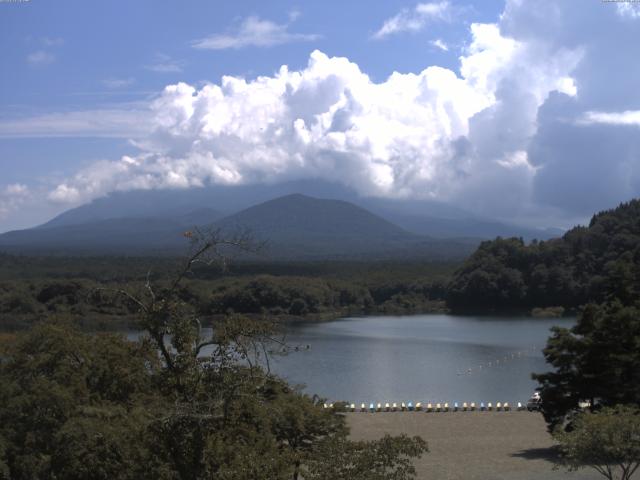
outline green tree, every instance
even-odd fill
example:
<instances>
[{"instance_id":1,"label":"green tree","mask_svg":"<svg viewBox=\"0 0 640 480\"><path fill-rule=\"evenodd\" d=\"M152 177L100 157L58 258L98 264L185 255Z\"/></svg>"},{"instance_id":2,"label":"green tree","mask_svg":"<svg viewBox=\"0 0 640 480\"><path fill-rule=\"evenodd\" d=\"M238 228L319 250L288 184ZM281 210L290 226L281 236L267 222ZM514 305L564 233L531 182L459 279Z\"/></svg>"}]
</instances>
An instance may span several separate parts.
<instances>
[{"instance_id":1,"label":"green tree","mask_svg":"<svg viewBox=\"0 0 640 480\"><path fill-rule=\"evenodd\" d=\"M579 414L575 419L571 431L559 430L554 437L559 441L562 454L560 462L570 470L575 470L586 467L591 467L610 480L616 479L625 480L630 480L640 465L640 410L636 407L618 406L614 408L606 408L594 413L587 412Z\"/></svg>"},{"instance_id":2,"label":"green tree","mask_svg":"<svg viewBox=\"0 0 640 480\"><path fill-rule=\"evenodd\" d=\"M569 329L555 327L544 351L547 362L556 368L552 372L532 375L541 384L542 411L551 429L571 421L571 417L580 410L580 402L588 401L592 407L601 406L613 406L619 404L640 404L640 310L632 306L623 306L619 301L611 304L602 306L590 305L586 307L575 326Z\"/></svg>"},{"instance_id":3,"label":"green tree","mask_svg":"<svg viewBox=\"0 0 640 480\"><path fill-rule=\"evenodd\" d=\"M269 372L269 343L280 342L272 325L233 315L216 323L206 336L184 283L197 263L215 261L226 247L246 248L245 238L222 240L218 236L196 236L192 253L172 280L154 283L150 275L138 291L116 290L117 296L137 307L139 324L148 334L134 343L118 335L85 335L67 323L48 321L19 336L0 356L0 475L15 480L62 478L75 480L104 479L204 480L209 479L249 480L258 479L333 478L331 472L347 472L356 467L354 478L390 478L405 480L415 476L409 460L426 451L421 439L392 438L374 442L350 442L343 413L322 408L321 401L295 390ZM337 447L354 454L326 457Z\"/></svg>"},{"instance_id":4,"label":"green tree","mask_svg":"<svg viewBox=\"0 0 640 480\"><path fill-rule=\"evenodd\" d=\"M29 332L17 336L16 342L2 354L4 360L0 364L0 440L4 439L4 452L0 452L0 458L13 479L78 478L135 478L134 471L130 476L114 475L115 470L126 473L125 465L140 464L136 446L158 400L153 389L153 374L159 367L156 353L147 342L128 342L120 336L83 334L64 323L49 322L36 326ZM73 476L68 471L72 465L82 466ZM100 451L109 459L105 464Z\"/></svg>"},{"instance_id":5,"label":"green tree","mask_svg":"<svg viewBox=\"0 0 640 480\"><path fill-rule=\"evenodd\" d=\"M399 480L413 478L416 472L411 459L418 457L428 451L428 445L419 437L410 438L404 435L393 437L386 435L381 439L374 441L350 442L341 437L327 439L319 445L319 455L310 459L305 469L304 478L311 480L378 480L395 479Z\"/></svg>"}]
</instances>

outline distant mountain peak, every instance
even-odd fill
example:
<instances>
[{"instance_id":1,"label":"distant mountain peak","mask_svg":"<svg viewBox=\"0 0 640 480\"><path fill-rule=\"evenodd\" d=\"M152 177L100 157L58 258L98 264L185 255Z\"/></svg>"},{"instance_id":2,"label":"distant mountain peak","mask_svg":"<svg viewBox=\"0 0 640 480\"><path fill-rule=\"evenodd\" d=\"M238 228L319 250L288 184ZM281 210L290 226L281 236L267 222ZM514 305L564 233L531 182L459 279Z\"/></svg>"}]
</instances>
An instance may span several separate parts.
<instances>
[{"instance_id":1,"label":"distant mountain peak","mask_svg":"<svg viewBox=\"0 0 640 480\"><path fill-rule=\"evenodd\" d=\"M435 242L434 238L445 239L439 243L468 244L497 237L549 238L553 233L533 230L480 218L456 208L427 200L362 197L346 187L321 181L308 180L274 184L224 186L219 185L179 190L141 190L113 193L65 212L38 228L0 235L0 248L12 251L61 251L73 253L81 250L131 252L139 253L151 249L175 252L184 248L183 232L191 227L215 225L223 228L244 227L280 246L280 254L295 250L294 256L331 256L336 252L347 252L347 256L380 254L381 258L387 253L404 249L408 256L418 242Z\"/></svg>"}]
</instances>

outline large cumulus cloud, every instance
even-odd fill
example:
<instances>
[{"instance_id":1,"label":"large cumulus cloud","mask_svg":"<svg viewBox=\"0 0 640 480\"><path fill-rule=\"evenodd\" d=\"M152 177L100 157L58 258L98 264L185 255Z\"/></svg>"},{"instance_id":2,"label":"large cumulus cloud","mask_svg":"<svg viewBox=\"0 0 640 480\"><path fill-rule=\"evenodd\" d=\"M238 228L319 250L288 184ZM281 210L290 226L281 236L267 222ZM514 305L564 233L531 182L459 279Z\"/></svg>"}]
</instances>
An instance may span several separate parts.
<instances>
[{"instance_id":1,"label":"large cumulus cloud","mask_svg":"<svg viewBox=\"0 0 640 480\"><path fill-rule=\"evenodd\" d=\"M636 15L638 7L630 4L596 3L587 7L577 2L557 2L547 0L536 3L535 14L520 1L509 2L501 21L502 33L542 51L556 51L560 48L577 48L583 53L573 72L579 94L572 98L551 95L538 111L537 128L530 141L529 158L537 170L533 183L532 200L538 206L551 206L578 217L585 216L640 194L640 133L637 120L640 116L640 91L638 87L640 68L632 47L640 42L640 16Z\"/></svg>"},{"instance_id":2,"label":"large cumulus cloud","mask_svg":"<svg viewBox=\"0 0 640 480\"><path fill-rule=\"evenodd\" d=\"M342 182L364 195L399 197L434 198L502 218L539 219L547 215L571 220L639 192L637 121L620 125L610 119L633 117L640 108L637 80L640 70L631 47L640 40L640 16L631 10L600 2L585 6L584 2L543 0L537 3L509 0L497 24L471 24L469 43L460 59L459 72L431 65L419 73L393 74L382 83L373 83L361 67L345 58L331 57L314 50L305 69L293 72L283 65L276 74L251 80L231 76L199 88L183 83L168 86L152 104L151 135L135 140L142 153L92 165L50 191L50 200L78 203L114 190L267 182L313 177Z\"/></svg>"}]
</instances>

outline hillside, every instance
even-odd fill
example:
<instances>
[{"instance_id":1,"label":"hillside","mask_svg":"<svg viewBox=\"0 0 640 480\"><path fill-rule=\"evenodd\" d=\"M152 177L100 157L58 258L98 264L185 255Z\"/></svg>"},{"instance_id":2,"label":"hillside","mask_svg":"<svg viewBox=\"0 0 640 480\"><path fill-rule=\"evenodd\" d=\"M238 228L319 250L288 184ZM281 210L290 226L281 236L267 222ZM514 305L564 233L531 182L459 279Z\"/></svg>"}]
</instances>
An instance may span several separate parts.
<instances>
[{"instance_id":1,"label":"hillside","mask_svg":"<svg viewBox=\"0 0 640 480\"><path fill-rule=\"evenodd\" d=\"M0 235L0 249L9 252L55 254L122 253L139 254L174 253L185 248L185 241L182 235L184 230L199 225L208 225L219 219L221 214L211 209L199 209L181 214L170 213L162 217L129 217L92 220L81 223L43 225L37 228L10 232Z\"/></svg>"},{"instance_id":2,"label":"hillside","mask_svg":"<svg viewBox=\"0 0 640 480\"><path fill-rule=\"evenodd\" d=\"M362 197L353 190L338 184L317 180L300 180L270 185L237 185L229 186L219 185L187 189L139 190L116 192L64 212L42 225L41 229L84 224L119 218L175 218L203 208L212 209L219 213L218 218L234 214L258 204L284 196L302 192L310 197L335 199L355 204L411 233L437 238L459 238L492 239L498 236L515 236L527 239L546 239L562 235L562 231L534 229L504 223L488 218L481 218L465 210L435 200Z\"/></svg>"},{"instance_id":3,"label":"hillside","mask_svg":"<svg viewBox=\"0 0 640 480\"><path fill-rule=\"evenodd\" d=\"M188 247L182 234L186 229L212 225L230 233L239 230L249 230L257 239L266 243L266 248L259 254L260 258L287 260L402 258L459 259L469 254L478 242L435 240L408 232L366 210L346 201L318 199L298 194L291 194L258 204L221 219L217 211L207 208L178 213L180 209L176 206L162 216L144 216L89 219L86 210L75 210L35 229L16 231L0 235L0 249L8 252L58 254L180 254ZM101 208L99 217L109 213Z\"/></svg>"},{"instance_id":4,"label":"hillside","mask_svg":"<svg viewBox=\"0 0 640 480\"><path fill-rule=\"evenodd\" d=\"M560 238L544 242L533 242L528 246L520 239L512 238L483 242L477 250L456 273L449 286L448 305L454 309L478 308L493 309L507 307L538 307L553 306L576 307L587 302L601 302L615 297L627 305L636 302L640 293L640 200L636 199L610 210L595 214L587 227L575 227Z\"/></svg>"},{"instance_id":5,"label":"hillside","mask_svg":"<svg viewBox=\"0 0 640 480\"><path fill-rule=\"evenodd\" d=\"M410 257L431 258L460 258L469 253L473 247L468 243L436 240L410 233L374 214L349 202L338 200L319 199L299 194L291 194L249 208L221 220L215 224L227 231L247 228L258 239L266 242L265 255L271 258L284 259L304 259L309 260L323 258L346 259L371 257L384 258Z\"/></svg>"}]
</instances>

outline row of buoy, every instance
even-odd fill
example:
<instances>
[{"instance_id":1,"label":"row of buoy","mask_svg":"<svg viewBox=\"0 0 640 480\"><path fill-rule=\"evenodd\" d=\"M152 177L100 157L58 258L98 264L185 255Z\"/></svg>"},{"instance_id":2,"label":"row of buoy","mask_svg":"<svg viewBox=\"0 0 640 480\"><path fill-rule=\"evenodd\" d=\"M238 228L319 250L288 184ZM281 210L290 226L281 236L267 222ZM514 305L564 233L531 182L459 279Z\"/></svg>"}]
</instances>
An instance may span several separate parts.
<instances>
[{"instance_id":1,"label":"row of buoy","mask_svg":"<svg viewBox=\"0 0 640 480\"><path fill-rule=\"evenodd\" d=\"M303 345L289 346L287 345L283 346L277 350L269 350L268 354L286 354L293 351L297 352L311 349L311 345L307 344Z\"/></svg>"},{"instance_id":2,"label":"row of buoy","mask_svg":"<svg viewBox=\"0 0 640 480\"><path fill-rule=\"evenodd\" d=\"M502 403L498 402L494 404L489 401L486 405L483 401L478 404L474 402L464 402L460 405L457 401L451 405L447 402L434 404L430 403L424 404L418 401L415 405L411 402L405 403L378 403L370 403L368 407L365 403L361 403L359 410L354 403L347 404L346 411L356 412L356 411L373 413L378 412L417 411L433 412L484 411L511 411L511 405L507 402ZM517 402L516 410L521 411L527 409L521 402ZM324 409L333 409L335 404L324 404Z\"/></svg>"},{"instance_id":3,"label":"row of buoy","mask_svg":"<svg viewBox=\"0 0 640 480\"><path fill-rule=\"evenodd\" d=\"M537 348L534 346L526 350L515 352L505 356L501 359L499 358L485 363L480 365L476 368L472 367L465 370L459 371L457 373L458 376L465 375L472 375L476 369L479 373L484 368L498 367L501 365L505 365L512 360L520 358L524 355L529 352L535 352Z\"/></svg>"}]
</instances>

